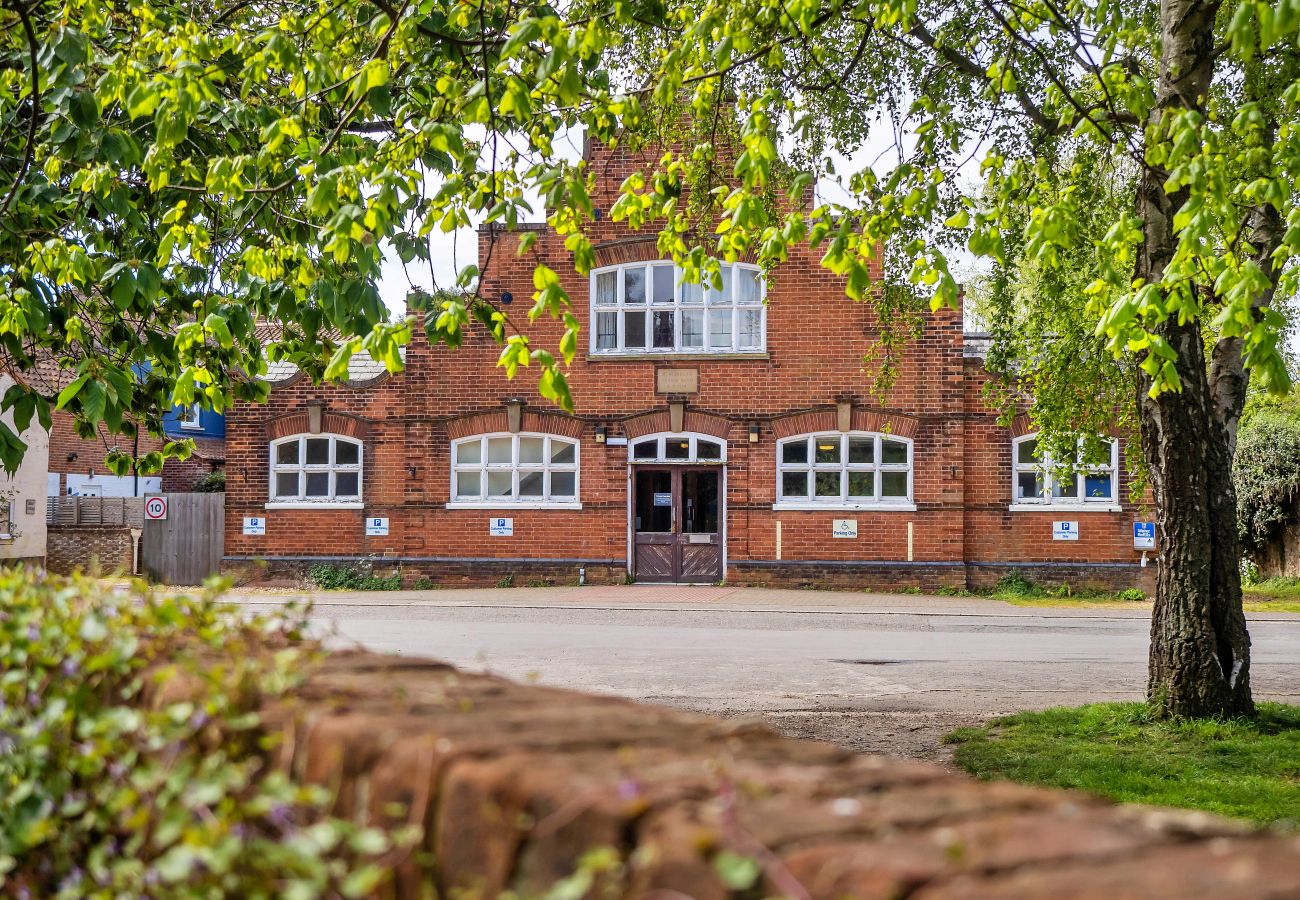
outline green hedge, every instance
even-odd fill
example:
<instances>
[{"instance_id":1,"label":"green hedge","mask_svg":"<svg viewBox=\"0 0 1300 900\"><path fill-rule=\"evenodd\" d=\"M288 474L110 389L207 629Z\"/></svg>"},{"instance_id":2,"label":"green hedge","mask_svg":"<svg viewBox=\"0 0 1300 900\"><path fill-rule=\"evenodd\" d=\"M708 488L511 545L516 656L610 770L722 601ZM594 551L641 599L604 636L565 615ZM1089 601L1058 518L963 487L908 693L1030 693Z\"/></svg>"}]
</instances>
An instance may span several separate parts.
<instances>
[{"instance_id":1,"label":"green hedge","mask_svg":"<svg viewBox=\"0 0 1300 900\"><path fill-rule=\"evenodd\" d=\"M116 590L87 579L38 578L19 571L0 572L0 896L64 898L190 897L289 898L366 895L387 878L379 859L415 835L391 836L323 814L332 798L322 789L294 783L266 766L269 740L259 727L257 711L266 701L293 689L309 670L319 649L302 638L300 616L253 617L216 599L215 590L197 598L156 594L140 584Z\"/></svg>"}]
</instances>

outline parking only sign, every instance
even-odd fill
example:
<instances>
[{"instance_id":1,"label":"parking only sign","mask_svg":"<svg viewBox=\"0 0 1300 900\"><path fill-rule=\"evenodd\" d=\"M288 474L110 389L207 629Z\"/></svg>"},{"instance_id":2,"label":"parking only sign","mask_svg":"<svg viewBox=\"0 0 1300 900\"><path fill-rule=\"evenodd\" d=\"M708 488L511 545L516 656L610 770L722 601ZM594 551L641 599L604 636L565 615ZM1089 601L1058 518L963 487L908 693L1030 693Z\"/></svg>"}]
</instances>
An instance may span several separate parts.
<instances>
[{"instance_id":1,"label":"parking only sign","mask_svg":"<svg viewBox=\"0 0 1300 900\"><path fill-rule=\"evenodd\" d=\"M366 536L385 536L389 534L389 519L382 517L368 517L366 521Z\"/></svg>"},{"instance_id":2,"label":"parking only sign","mask_svg":"<svg viewBox=\"0 0 1300 900\"><path fill-rule=\"evenodd\" d=\"M1153 522L1133 522L1133 543L1134 549L1155 549L1155 526Z\"/></svg>"},{"instance_id":3,"label":"parking only sign","mask_svg":"<svg viewBox=\"0 0 1300 900\"><path fill-rule=\"evenodd\" d=\"M256 536L265 536L266 521L264 517L244 517L242 533L245 535Z\"/></svg>"},{"instance_id":4,"label":"parking only sign","mask_svg":"<svg viewBox=\"0 0 1300 900\"><path fill-rule=\"evenodd\" d=\"M151 496L146 499L144 508L146 519L157 521L166 520L168 517L168 499L164 496Z\"/></svg>"},{"instance_id":5,"label":"parking only sign","mask_svg":"<svg viewBox=\"0 0 1300 900\"><path fill-rule=\"evenodd\" d=\"M513 518L491 518L489 521L489 530L490 536L513 536Z\"/></svg>"},{"instance_id":6,"label":"parking only sign","mask_svg":"<svg viewBox=\"0 0 1300 900\"><path fill-rule=\"evenodd\" d=\"M1053 540L1062 541L1077 541L1079 538L1078 521L1057 521L1053 523Z\"/></svg>"}]
</instances>

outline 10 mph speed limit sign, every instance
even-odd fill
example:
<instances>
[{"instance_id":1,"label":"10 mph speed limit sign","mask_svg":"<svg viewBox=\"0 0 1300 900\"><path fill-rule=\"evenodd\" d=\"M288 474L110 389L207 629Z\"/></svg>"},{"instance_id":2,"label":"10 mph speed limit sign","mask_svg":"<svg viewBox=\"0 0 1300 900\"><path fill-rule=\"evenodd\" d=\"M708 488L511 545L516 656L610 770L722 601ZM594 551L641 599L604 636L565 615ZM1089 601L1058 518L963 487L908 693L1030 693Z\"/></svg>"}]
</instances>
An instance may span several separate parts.
<instances>
[{"instance_id":1,"label":"10 mph speed limit sign","mask_svg":"<svg viewBox=\"0 0 1300 900\"><path fill-rule=\"evenodd\" d=\"M144 510L146 519L153 520L165 520L168 516L168 501L166 497L160 496L153 496L146 499Z\"/></svg>"}]
</instances>

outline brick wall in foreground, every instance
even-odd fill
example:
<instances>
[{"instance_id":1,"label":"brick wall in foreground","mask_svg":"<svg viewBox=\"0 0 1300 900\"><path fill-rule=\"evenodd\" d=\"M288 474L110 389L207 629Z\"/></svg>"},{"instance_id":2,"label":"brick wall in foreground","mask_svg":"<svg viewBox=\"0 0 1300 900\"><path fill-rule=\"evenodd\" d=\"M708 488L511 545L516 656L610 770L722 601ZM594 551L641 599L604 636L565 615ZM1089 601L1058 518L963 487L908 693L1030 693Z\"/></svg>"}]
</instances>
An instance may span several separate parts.
<instances>
[{"instance_id":1,"label":"brick wall in foreground","mask_svg":"<svg viewBox=\"0 0 1300 900\"><path fill-rule=\"evenodd\" d=\"M847 898L1184 898L1256 900L1300 896L1300 836L1250 834L1211 816L1116 807L1080 795L1012 785L980 783L928 764L853 754L828 745L784 739L762 727L723 721L608 697L594 697L462 673L438 662L341 652L330 656L289 706L268 710L268 727L284 732L277 763L312 781L339 787L338 811L377 824L421 823L429 854L413 853L402 859L394 897L499 897L506 889L533 898L576 871L583 854L596 847L613 847L624 861L622 873L601 875L587 896L682 898L774 897ZM724 885L713 862L724 849L761 861L766 874L751 892L733 892ZM162 686L173 697L183 691L182 679Z\"/></svg>"}]
</instances>

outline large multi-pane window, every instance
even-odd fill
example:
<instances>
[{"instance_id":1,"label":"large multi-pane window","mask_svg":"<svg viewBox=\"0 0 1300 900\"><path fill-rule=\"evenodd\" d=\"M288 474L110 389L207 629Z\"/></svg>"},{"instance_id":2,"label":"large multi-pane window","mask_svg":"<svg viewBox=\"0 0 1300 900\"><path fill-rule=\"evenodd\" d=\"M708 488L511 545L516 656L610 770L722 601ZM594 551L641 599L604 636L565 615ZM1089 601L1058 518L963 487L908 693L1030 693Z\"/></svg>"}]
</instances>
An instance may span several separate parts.
<instances>
[{"instance_id":1,"label":"large multi-pane window","mask_svg":"<svg viewBox=\"0 0 1300 900\"><path fill-rule=\"evenodd\" d=\"M553 435L523 433L481 435L452 442L451 504L487 504L493 506L522 505L572 505L578 501L578 442Z\"/></svg>"},{"instance_id":2,"label":"large multi-pane window","mask_svg":"<svg viewBox=\"0 0 1300 900\"><path fill-rule=\"evenodd\" d=\"M351 503L361 501L362 479L362 445L359 441L339 436L323 434L319 435L299 435L274 441L270 448L270 499L274 502L328 503L333 502Z\"/></svg>"},{"instance_id":3,"label":"large multi-pane window","mask_svg":"<svg viewBox=\"0 0 1300 900\"><path fill-rule=\"evenodd\" d=\"M868 432L801 435L778 442L778 504L839 507L910 505L912 494L912 442L904 438Z\"/></svg>"},{"instance_id":4,"label":"large multi-pane window","mask_svg":"<svg viewBox=\"0 0 1300 900\"><path fill-rule=\"evenodd\" d=\"M670 262L628 264L596 270L591 277L592 332L591 349L594 353L661 353L762 352L765 347L765 283L761 268L744 264L721 265L721 287L683 283L681 270Z\"/></svg>"},{"instance_id":5,"label":"large multi-pane window","mask_svg":"<svg viewBox=\"0 0 1300 900\"><path fill-rule=\"evenodd\" d=\"M1117 497L1118 443L1112 439L1104 441L1110 450L1107 458L1099 464L1091 465L1084 464L1081 446L1074 459L1064 465L1059 465L1047 454L1040 452L1036 435L1027 435L1013 441L1013 499L1015 504L1056 505L1061 506L1095 504L1114 505Z\"/></svg>"}]
</instances>

